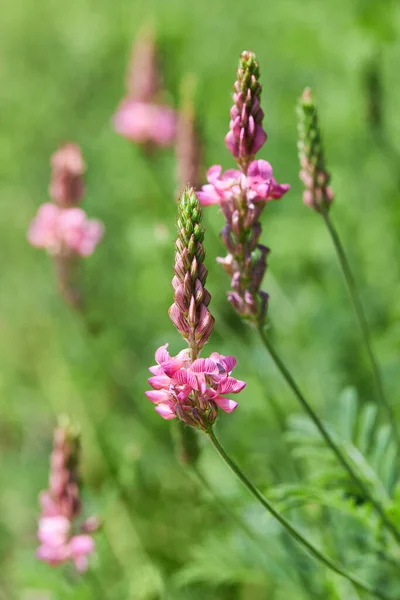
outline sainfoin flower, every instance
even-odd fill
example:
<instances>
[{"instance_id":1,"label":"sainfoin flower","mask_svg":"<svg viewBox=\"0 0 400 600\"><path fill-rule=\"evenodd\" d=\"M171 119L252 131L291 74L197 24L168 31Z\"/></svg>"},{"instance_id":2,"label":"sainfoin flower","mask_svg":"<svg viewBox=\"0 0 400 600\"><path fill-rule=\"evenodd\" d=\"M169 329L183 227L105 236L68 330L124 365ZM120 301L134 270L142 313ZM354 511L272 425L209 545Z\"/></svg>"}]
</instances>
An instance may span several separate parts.
<instances>
[{"instance_id":1,"label":"sainfoin flower","mask_svg":"<svg viewBox=\"0 0 400 600\"><path fill-rule=\"evenodd\" d=\"M325 159L321 134L319 125L317 108L310 89L306 88L301 97L297 109L299 120L298 126L299 136L298 146L300 163L300 177L305 187L303 195L303 203L318 212L328 212L334 199L334 195L332 190L329 185L330 177L325 164Z\"/></svg>"},{"instance_id":2,"label":"sainfoin flower","mask_svg":"<svg viewBox=\"0 0 400 600\"><path fill-rule=\"evenodd\" d=\"M83 572L88 568L88 556L93 553L95 546L94 540L89 533L95 531L99 525L96 518L92 517L82 524L79 531L74 532L75 521L81 510L77 472L77 467L79 455L79 439L77 433L68 421L63 419L55 430L49 482L49 489L40 494L41 513L38 526L38 537L40 544L36 552L37 558L52 566L56 566L71 560L78 571Z\"/></svg>"},{"instance_id":3,"label":"sainfoin flower","mask_svg":"<svg viewBox=\"0 0 400 600\"><path fill-rule=\"evenodd\" d=\"M151 28L146 27L140 31L136 41L134 42L130 62L128 66L126 80L126 93L112 118L112 122L114 129L118 134L148 150L155 146L165 147L171 145L175 138L177 121L177 115L175 110L163 102L162 83L161 73L158 66L156 42L154 32Z\"/></svg>"},{"instance_id":4,"label":"sainfoin flower","mask_svg":"<svg viewBox=\"0 0 400 600\"><path fill-rule=\"evenodd\" d=\"M174 273L172 284L174 291L174 302L169 310L170 318L182 336L188 342L188 347L172 358L167 349L167 343L156 351L156 365L150 368L152 375L148 382L153 389L145 394L155 405L155 410L166 420L177 418L190 425L208 432L215 421L219 408L228 413L232 412L237 406L237 402L228 397L239 392L246 386L245 382L235 379L231 374L236 364L234 357L213 353L207 358L198 357L213 331L214 320L208 308L211 298L206 288L207 269L204 264L205 253L203 247L204 231L201 226L201 207L193 189L185 188L180 201L177 224L178 228Z\"/></svg>"},{"instance_id":5,"label":"sainfoin flower","mask_svg":"<svg viewBox=\"0 0 400 600\"><path fill-rule=\"evenodd\" d=\"M222 240L228 251L228 256L217 259L231 278L231 289L228 293L228 299L232 306L240 315L256 325L262 325L266 315L268 294L260 289L267 266L268 248L259 242L262 231L260 216L267 203L271 200L280 198L288 191L290 186L286 184L278 184L273 175L273 168L266 160L255 160L255 155L267 139L262 123L264 114L260 106L261 86L259 82L259 68L254 53L246 51L241 54L233 94L234 105L231 110L230 130L225 139L228 148L236 160L238 168L223 172L221 165L214 165L207 172L207 184L196 194L203 206L219 204L226 221L221 234Z\"/></svg>"},{"instance_id":6,"label":"sainfoin flower","mask_svg":"<svg viewBox=\"0 0 400 600\"><path fill-rule=\"evenodd\" d=\"M79 208L62 208L52 203L45 203L40 207L36 216L30 226L28 233L28 241L35 247L47 249L50 254L64 256L72 253L81 256L87 256L92 254L96 246L103 236L104 226L97 220L88 219L85 212Z\"/></svg>"},{"instance_id":7,"label":"sainfoin flower","mask_svg":"<svg viewBox=\"0 0 400 600\"><path fill-rule=\"evenodd\" d=\"M247 175L236 169L232 169L222 172L222 167L219 165L215 165L209 168L207 172L207 179L209 183L203 186L201 191L196 193L202 205L221 204L227 201L231 201L240 196L245 195L246 202L266 202L273 199L279 199L283 194L287 192L290 186L286 184L278 185L273 176L273 170L271 166L267 161L261 160L257 160L250 163L247 171Z\"/></svg>"},{"instance_id":8,"label":"sainfoin flower","mask_svg":"<svg viewBox=\"0 0 400 600\"><path fill-rule=\"evenodd\" d=\"M160 146L169 146L175 138L177 117L175 111L171 108L165 105L146 102L141 102L129 99L124 99L120 104L113 118L114 131L133 142L141 144L153 143Z\"/></svg>"},{"instance_id":9,"label":"sainfoin flower","mask_svg":"<svg viewBox=\"0 0 400 600\"><path fill-rule=\"evenodd\" d=\"M231 373L236 365L236 359L231 356L224 356L214 352L207 358L201 358L191 361L189 349L184 350L174 357L170 356L167 349L168 343L157 350L155 357L158 364L149 369L154 376L148 379L153 391L146 392L146 396L156 405L155 410L165 419L169 420L177 417L191 425L201 427L206 431L214 421L217 415L217 406L228 413L233 412L237 406L237 402L225 396L238 393L245 387L246 383L231 377Z\"/></svg>"}]
</instances>

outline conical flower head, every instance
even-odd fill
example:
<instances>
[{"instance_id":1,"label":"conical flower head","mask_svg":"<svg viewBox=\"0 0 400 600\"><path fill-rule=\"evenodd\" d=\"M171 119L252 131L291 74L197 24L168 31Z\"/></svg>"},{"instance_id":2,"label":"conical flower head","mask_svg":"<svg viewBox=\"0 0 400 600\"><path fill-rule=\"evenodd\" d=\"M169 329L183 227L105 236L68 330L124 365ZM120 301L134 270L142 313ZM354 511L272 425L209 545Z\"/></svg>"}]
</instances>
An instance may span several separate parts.
<instances>
[{"instance_id":1,"label":"conical flower head","mask_svg":"<svg viewBox=\"0 0 400 600\"><path fill-rule=\"evenodd\" d=\"M210 301L210 295L205 288L207 270L204 265L205 253L203 245L204 231L201 225L202 213L200 205L193 188L186 188L183 193L179 204L177 225L178 231L175 260L174 275L172 282L174 290L174 303L169 310L170 317L180 333L188 342L192 355L192 359L195 359L211 334L215 320L207 308Z\"/></svg>"},{"instance_id":2,"label":"conical flower head","mask_svg":"<svg viewBox=\"0 0 400 600\"><path fill-rule=\"evenodd\" d=\"M126 76L126 80L127 96L133 100L140 102L153 102L160 91L162 86L162 79L158 64L158 55L154 28L147 23L139 32L137 37L133 43L130 62Z\"/></svg>"},{"instance_id":3,"label":"conical flower head","mask_svg":"<svg viewBox=\"0 0 400 600\"><path fill-rule=\"evenodd\" d=\"M325 165L325 160L322 139L319 125L317 108L310 89L306 88L303 93L299 102L297 111L299 120L298 125L299 140L298 145L300 164L300 178L303 182L306 188L303 196L303 200L306 205L319 212L328 210L333 200L333 193L331 189L328 185L330 177Z\"/></svg>"},{"instance_id":4,"label":"conical flower head","mask_svg":"<svg viewBox=\"0 0 400 600\"><path fill-rule=\"evenodd\" d=\"M202 161L203 147L198 120L193 100L194 90L194 80L188 76L183 80L182 87L182 98L180 110L178 114L176 137L177 179L179 196L185 185L191 185L195 189L200 189L202 182Z\"/></svg>"},{"instance_id":5,"label":"conical flower head","mask_svg":"<svg viewBox=\"0 0 400 600\"><path fill-rule=\"evenodd\" d=\"M241 54L235 83L233 96L234 104L231 110L230 130L225 138L226 146L236 159L241 170L246 174L249 163L253 160L255 155L268 138L262 126L264 114L260 106L261 86L259 82L259 65L253 52L245 51Z\"/></svg>"}]
</instances>

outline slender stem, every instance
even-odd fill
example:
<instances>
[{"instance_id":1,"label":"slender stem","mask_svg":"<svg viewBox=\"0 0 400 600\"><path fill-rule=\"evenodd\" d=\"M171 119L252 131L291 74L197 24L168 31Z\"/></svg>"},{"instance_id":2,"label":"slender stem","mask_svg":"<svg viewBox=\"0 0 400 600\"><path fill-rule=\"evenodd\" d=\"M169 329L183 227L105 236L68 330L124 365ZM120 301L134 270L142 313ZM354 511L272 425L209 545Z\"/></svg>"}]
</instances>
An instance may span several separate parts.
<instances>
[{"instance_id":1,"label":"slender stem","mask_svg":"<svg viewBox=\"0 0 400 600\"><path fill-rule=\"evenodd\" d=\"M371 504L380 516L382 521L391 532L398 542L400 542L400 532L386 514L384 509L372 494L366 485L357 473L343 451L335 441L325 426L306 399L289 371L275 349L271 341L261 326L257 326L257 330L262 341L277 367L292 390L302 406L319 431L325 442L335 455L342 466L356 484L364 496Z\"/></svg>"},{"instance_id":2,"label":"slender stem","mask_svg":"<svg viewBox=\"0 0 400 600\"><path fill-rule=\"evenodd\" d=\"M213 431L211 429L208 433L209 438L220 455L229 467L248 489L250 492L271 515L284 527L287 532L315 558L333 571L349 580L357 587L362 590L383 600L387 600L387 597L380 591L371 586L349 572L343 567L332 560L316 547L308 540L284 517L276 510L273 506L249 480L236 463L231 459L217 439Z\"/></svg>"},{"instance_id":3,"label":"slender stem","mask_svg":"<svg viewBox=\"0 0 400 600\"><path fill-rule=\"evenodd\" d=\"M376 385L378 399L380 404L386 411L389 419L398 450L400 449L400 435L396 423L395 415L392 407L386 397L379 367L373 351L371 341L368 323L365 314L350 266L343 246L338 233L331 220L327 211L321 213L331 237L340 262L347 286L348 290L356 315L359 324L362 337L368 355Z\"/></svg>"}]
</instances>

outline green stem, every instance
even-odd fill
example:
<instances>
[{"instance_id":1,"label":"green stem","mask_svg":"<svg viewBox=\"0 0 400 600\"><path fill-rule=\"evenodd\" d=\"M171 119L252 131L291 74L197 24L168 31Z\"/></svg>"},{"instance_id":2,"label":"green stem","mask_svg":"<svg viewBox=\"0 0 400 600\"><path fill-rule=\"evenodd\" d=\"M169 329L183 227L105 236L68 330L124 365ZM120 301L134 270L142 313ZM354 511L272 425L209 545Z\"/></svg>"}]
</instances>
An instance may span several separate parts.
<instances>
[{"instance_id":1,"label":"green stem","mask_svg":"<svg viewBox=\"0 0 400 600\"><path fill-rule=\"evenodd\" d=\"M330 235L340 262L349 293L359 325L362 337L371 366L376 386L378 399L380 404L386 411L389 419L398 450L400 449L400 436L399 431L396 425L396 421L393 409L386 397L379 367L373 351L371 341L368 323L365 314L350 266L343 246L338 233L329 216L328 212L324 211L321 213Z\"/></svg>"},{"instance_id":2,"label":"green stem","mask_svg":"<svg viewBox=\"0 0 400 600\"><path fill-rule=\"evenodd\" d=\"M360 490L365 498L370 502L380 516L382 521L391 532L398 542L400 542L400 533L392 521L388 517L380 503L374 497L363 481L358 475L346 456L339 446L335 441L325 426L306 399L289 371L278 354L269 338L264 331L262 326L258 326L257 331L263 343L273 360L276 366L283 376L304 409L319 431L327 445L335 455L340 463Z\"/></svg>"},{"instance_id":3,"label":"green stem","mask_svg":"<svg viewBox=\"0 0 400 600\"><path fill-rule=\"evenodd\" d=\"M316 559L335 572L347 579L360 589L383 600L387 600L387 596L348 571L343 567L332 560L316 547L308 540L288 521L279 513L261 493L249 480L236 463L228 455L211 429L208 433L209 438L222 458L234 473L242 482L246 486L250 492L271 515L283 526L286 531Z\"/></svg>"}]
</instances>

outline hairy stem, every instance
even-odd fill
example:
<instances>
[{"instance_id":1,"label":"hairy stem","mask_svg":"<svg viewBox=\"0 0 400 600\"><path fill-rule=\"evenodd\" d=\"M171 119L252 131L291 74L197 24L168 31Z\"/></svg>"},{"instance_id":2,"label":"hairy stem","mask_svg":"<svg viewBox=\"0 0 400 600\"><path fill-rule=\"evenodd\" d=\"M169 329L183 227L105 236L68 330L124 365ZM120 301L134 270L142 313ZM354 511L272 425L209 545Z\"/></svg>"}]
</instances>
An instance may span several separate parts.
<instances>
[{"instance_id":1,"label":"hairy stem","mask_svg":"<svg viewBox=\"0 0 400 600\"><path fill-rule=\"evenodd\" d=\"M350 267L348 259L338 233L331 220L327 211L322 211L321 213L330 235L340 262L349 293L359 325L362 337L371 366L376 386L378 399L381 406L387 413L396 443L399 452L400 446L400 435L396 423L394 412L385 394L381 375L378 363L373 352L370 336L369 328L363 307L358 293L353 274Z\"/></svg>"},{"instance_id":2,"label":"hairy stem","mask_svg":"<svg viewBox=\"0 0 400 600\"><path fill-rule=\"evenodd\" d=\"M217 439L213 431L211 429L208 433L209 438L222 458L234 473L242 482L246 486L250 492L260 503L282 526L286 531L316 559L333 571L347 579L360 589L383 600L387 600L387 597L381 592L351 573L328 557L311 542L304 537L296 528L279 513L251 482L241 470L237 464L231 459Z\"/></svg>"}]
</instances>

